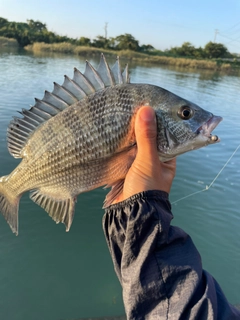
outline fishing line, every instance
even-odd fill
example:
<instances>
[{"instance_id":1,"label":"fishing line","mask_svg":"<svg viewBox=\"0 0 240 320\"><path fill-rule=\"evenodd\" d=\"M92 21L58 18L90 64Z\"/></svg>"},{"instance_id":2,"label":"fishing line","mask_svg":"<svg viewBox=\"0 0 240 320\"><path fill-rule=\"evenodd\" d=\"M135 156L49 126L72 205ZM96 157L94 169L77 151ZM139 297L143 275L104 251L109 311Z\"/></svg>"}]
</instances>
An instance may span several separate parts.
<instances>
[{"instance_id":1,"label":"fishing line","mask_svg":"<svg viewBox=\"0 0 240 320\"><path fill-rule=\"evenodd\" d=\"M216 176L212 181L209 186L207 184L206 187L204 189L194 192L177 200L173 202L170 203L174 204L185 199L202 192L204 192L210 189L219 176L228 164L229 162L233 157L236 153L240 147L240 143L238 146L227 161L221 169Z\"/></svg>"}]
</instances>

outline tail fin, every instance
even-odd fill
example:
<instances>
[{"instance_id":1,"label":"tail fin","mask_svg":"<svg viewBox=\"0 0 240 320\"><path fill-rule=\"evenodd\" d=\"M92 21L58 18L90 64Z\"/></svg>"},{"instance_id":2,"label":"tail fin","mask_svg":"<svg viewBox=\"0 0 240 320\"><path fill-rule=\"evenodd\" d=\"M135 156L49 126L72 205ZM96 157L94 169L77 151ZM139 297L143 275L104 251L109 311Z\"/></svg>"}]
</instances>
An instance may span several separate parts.
<instances>
[{"instance_id":1,"label":"tail fin","mask_svg":"<svg viewBox=\"0 0 240 320\"><path fill-rule=\"evenodd\" d=\"M18 211L20 196L15 194L10 190L6 181L7 176L5 176L0 178L0 211L10 226L14 234L18 235Z\"/></svg>"}]
</instances>

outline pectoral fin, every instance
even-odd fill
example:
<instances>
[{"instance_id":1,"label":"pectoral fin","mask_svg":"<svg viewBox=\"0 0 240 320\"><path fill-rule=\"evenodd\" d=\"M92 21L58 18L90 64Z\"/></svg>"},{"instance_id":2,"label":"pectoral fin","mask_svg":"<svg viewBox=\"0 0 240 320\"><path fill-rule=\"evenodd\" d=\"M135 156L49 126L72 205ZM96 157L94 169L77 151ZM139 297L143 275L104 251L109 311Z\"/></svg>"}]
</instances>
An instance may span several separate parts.
<instances>
[{"instance_id":1,"label":"pectoral fin","mask_svg":"<svg viewBox=\"0 0 240 320\"><path fill-rule=\"evenodd\" d=\"M117 179L111 179L113 180L104 187L107 188L111 188L110 192L107 195L104 202L103 207L104 208L105 208L111 205L119 196L122 193L126 175L134 160L136 156L137 148L136 149L136 144L133 144L132 146L118 153L113 157L111 159L108 163L108 165L111 169L112 175L119 178Z\"/></svg>"},{"instance_id":2,"label":"pectoral fin","mask_svg":"<svg viewBox=\"0 0 240 320\"><path fill-rule=\"evenodd\" d=\"M111 189L109 193L107 195L104 201L103 208L105 208L111 205L116 198L122 193L123 189L124 182L125 180L123 179L121 180L116 181L113 185L108 185L104 187L106 188L111 187Z\"/></svg>"}]
</instances>

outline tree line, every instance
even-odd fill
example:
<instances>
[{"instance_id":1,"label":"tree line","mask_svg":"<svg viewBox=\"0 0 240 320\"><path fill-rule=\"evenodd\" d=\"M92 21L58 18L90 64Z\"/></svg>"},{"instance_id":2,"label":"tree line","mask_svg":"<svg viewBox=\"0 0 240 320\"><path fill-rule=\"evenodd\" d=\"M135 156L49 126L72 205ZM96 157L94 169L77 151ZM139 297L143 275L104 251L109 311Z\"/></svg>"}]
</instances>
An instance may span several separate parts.
<instances>
[{"instance_id":1,"label":"tree line","mask_svg":"<svg viewBox=\"0 0 240 320\"><path fill-rule=\"evenodd\" d=\"M204 47L204 48L200 47L196 48L189 42L184 42L181 47L174 47L165 51L168 54L173 56L184 57L203 58L211 59L212 58L231 58L236 57L228 51L227 47L220 43L217 43L209 41Z\"/></svg>"},{"instance_id":2,"label":"tree line","mask_svg":"<svg viewBox=\"0 0 240 320\"><path fill-rule=\"evenodd\" d=\"M148 51L155 49L150 45L144 45L140 46L139 41L134 38L131 34L120 35L114 38L106 38L102 36L98 36L92 40L86 37L80 37L75 39L65 36L61 36L55 33L48 30L46 24L39 21L35 21L31 19L25 23L19 22L10 22L6 19L0 17L0 35L8 38L12 38L16 39L21 47L31 44L35 42L54 43L68 42L75 45L88 46L107 49L118 50Z\"/></svg>"},{"instance_id":3,"label":"tree line","mask_svg":"<svg viewBox=\"0 0 240 320\"><path fill-rule=\"evenodd\" d=\"M31 44L35 42L54 43L68 42L75 45L101 48L113 50L129 50L146 53L153 55L164 55L176 57L201 58L205 58L209 59L214 58L232 58L234 57L223 44L211 42L207 43L204 48L200 47L196 48L189 42L184 42L181 47L173 47L164 51L156 50L151 44L146 44L140 45L138 40L134 38L131 34L126 33L120 36L107 38L99 35L94 39L92 39L86 37L72 38L65 36L61 36L48 30L46 24L39 21L29 20L25 23L19 22L12 22L0 17L0 36L16 39L21 47Z\"/></svg>"}]
</instances>

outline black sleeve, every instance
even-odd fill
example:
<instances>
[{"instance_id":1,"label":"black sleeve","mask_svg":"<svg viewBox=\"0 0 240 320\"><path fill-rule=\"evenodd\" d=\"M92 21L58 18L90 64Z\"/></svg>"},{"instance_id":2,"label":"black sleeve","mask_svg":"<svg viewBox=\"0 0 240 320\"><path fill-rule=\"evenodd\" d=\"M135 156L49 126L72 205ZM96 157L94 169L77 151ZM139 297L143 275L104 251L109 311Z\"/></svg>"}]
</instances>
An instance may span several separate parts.
<instances>
[{"instance_id":1,"label":"black sleeve","mask_svg":"<svg viewBox=\"0 0 240 320\"><path fill-rule=\"evenodd\" d=\"M218 284L212 276L202 269L201 258L189 235L179 228L170 225L172 218L171 208L167 193L159 191L147 191L135 195L127 200L107 208L103 220L103 227L116 272L123 289L123 298L127 319L184 319L200 320L209 319L240 319L240 312L228 303Z\"/></svg>"}]
</instances>

